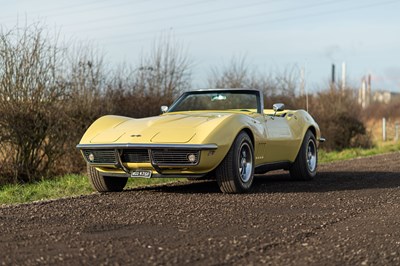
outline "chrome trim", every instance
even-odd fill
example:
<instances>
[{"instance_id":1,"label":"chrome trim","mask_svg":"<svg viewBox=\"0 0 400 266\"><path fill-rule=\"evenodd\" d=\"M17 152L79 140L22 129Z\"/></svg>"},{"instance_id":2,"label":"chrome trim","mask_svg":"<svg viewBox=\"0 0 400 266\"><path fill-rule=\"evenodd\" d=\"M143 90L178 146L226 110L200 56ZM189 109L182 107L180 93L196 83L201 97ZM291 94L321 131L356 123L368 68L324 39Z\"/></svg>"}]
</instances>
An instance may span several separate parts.
<instances>
[{"instance_id":1,"label":"chrome trim","mask_svg":"<svg viewBox=\"0 0 400 266\"><path fill-rule=\"evenodd\" d=\"M150 158L150 162L153 168L160 174L162 174L162 170L156 163L155 165L151 156ZM150 150L149 151L151 154Z\"/></svg>"},{"instance_id":2,"label":"chrome trim","mask_svg":"<svg viewBox=\"0 0 400 266\"><path fill-rule=\"evenodd\" d=\"M279 111L284 111L285 109L285 104L281 103L276 103L274 104L273 105L273 109L275 113Z\"/></svg>"},{"instance_id":3,"label":"chrome trim","mask_svg":"<svg viewBox=\"0 0 400 266\"><path fill-rule=\"evenodd\" d=\"M117 164L115 166L121 169L128 174L130 173L129 169L124 166L122 161L120 152L116 149L115 148L115 153L117 161Z\"/></svg>"},{"instance_id":4,"label":"chrome trim","mask_svg":"<svg viewBox=\"0 0 400 266\"><path fill-rule=\"evenodd\" d=\"M317 167L317 149L315 141L313 139L309 139L308 145L306 153L306 160L309 172L315 172Z\"/></svg>"},{"instance_id":5,"label":"chrome trim","mask_svg":"<svg viewBox=\"0 0 400 266\"><path fill-rule=\"evenodd\" d=\"M79 144L75 147L80 150L85 149L133 149L137 148L146 149L179 149L200 150L213 150L218 148L218 144L147 144L139 143L135 144L131 143L117 143L115 144Z\"/></svg>"},{"instance_id":6,"label":"chrome trim","mask_svg":"<svg viewBox=\"0 0 400 266\"><path fill-rule=\"evenodd\" d=\"M162 113L166 113L168 111L169 107L164 105L160 107L160 109Z\"/></svg>"},{"instance_id":7,"label":"chrome trim","mask_svg":"<svg viewBox=\"0 0 400 266\"><path fill-rule=\"evenodd\" d=\"M250 145L246 142L243 142L241 146L239 151L238 170L240 177L240 178L243 183L247 183L251 178L254 173L252 172L253 170L253 155L251 151Z\"/></svg>"}]
</instances>

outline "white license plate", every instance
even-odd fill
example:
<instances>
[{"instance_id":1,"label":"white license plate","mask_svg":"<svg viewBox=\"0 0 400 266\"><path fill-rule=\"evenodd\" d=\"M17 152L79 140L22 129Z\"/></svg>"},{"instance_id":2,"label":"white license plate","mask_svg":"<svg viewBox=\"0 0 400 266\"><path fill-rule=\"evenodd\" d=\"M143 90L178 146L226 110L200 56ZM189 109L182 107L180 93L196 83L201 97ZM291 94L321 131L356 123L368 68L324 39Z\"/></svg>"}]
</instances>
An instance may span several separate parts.
<instances>
[{"instance_id":1,"label":"white license plate","mask_svg":"<svg viewBox=\"0 0 400 266\"><path fill-rule=\"evenodd\" d=\"M151 178L152 172L153 171L147 170L139 170L131 172L131 177L134 178Z\"/></svg>"}]
</instances>

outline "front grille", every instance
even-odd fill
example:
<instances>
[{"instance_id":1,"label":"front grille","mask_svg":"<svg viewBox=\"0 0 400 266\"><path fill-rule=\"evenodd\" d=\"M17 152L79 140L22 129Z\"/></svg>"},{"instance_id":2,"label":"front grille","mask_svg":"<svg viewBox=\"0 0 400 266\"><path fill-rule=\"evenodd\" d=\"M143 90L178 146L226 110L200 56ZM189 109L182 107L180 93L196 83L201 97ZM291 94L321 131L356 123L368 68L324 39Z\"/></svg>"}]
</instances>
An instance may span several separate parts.
<instances>
[{"instance_id":1,"label":"front grille","mask_svg":"<svg viewBox=\"0 0 400 266\"><path fill-rule=\"evenodd\" d=\"M121 157L122 162L127 163L146 163L150 162L148 150L146 149L126 149L128 150L123 150Z\"/></svg>"},{"instance_id":2,"label":"front grille","mask_svg":"<svg viewBox=\"0 0 400 266\"><path fill-rule=\"evenodd\" d=\"M200 155L199 151L187 150L152 150L152 159L154 164L157 165L197 165L199 161L199 155ZM189 155L194 155L195 160L194 161L190 161L189 159Z\"/></svg>"},{"instance_id":3,"label":"front grille","mask_svg":"<svg viewBox=\"0 0 400 266\"><path fill-rule=\"evenodd\" d=\"M101 150L96 149L92 150L83 150L83 153L87 161L91 163L98 164L116 164L117 162L114 150Z\"/></svg>"},{"instance_id":4,"label":"front grille","mask_svg":"<svg viewBox=\"0 0 400 266\"><path fill-rule=\"evenodd\" d=\"M125 149L117 151L113 149L84 149L82 151L85 158L89 163L96 164L103 164L118 165L118 156L116 152L120 154L121 163L149 163L151 160L154 165L163 166L193 166L199 164L200 155L200 151L196 150L187 150L165 149L160 149L150 150L150 155L148 149Z\"/></svg>"}]
</instances>

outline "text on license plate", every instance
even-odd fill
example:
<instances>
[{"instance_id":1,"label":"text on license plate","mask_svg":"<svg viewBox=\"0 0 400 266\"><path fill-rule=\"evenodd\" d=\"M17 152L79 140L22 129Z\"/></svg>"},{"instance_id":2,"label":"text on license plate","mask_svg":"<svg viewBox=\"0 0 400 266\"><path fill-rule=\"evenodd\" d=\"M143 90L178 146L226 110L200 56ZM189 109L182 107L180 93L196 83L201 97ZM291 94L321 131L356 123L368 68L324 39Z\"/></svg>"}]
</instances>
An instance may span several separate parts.
<instances>
[{"instance_id":1,"label":"text on license plate","mask_svg":"<svg viewBox=\"0 0 400 266\"><path fill-rule=\"evenodd\" d=\"M153 171L147 170L139 170L131 172L131 177L134 178L151 178L152 172Z\"/></svg>"}]
</instances>

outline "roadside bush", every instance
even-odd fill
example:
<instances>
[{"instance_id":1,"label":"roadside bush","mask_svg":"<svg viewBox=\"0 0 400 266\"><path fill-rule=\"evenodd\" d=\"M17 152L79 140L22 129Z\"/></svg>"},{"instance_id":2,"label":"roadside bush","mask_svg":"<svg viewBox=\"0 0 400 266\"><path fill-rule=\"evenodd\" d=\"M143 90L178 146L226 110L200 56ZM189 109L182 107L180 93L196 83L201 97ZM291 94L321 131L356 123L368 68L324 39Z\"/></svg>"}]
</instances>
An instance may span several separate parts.
<instances>
[{"instance_id":1,"label":"roadside bush","mask_svg":"<svg viewBox=\"0 0 400 266\"><path fill-rule=\"evenodd\" d=\"M310 97L310 112L320 126L322 134L327 140L321 147L327 150L340 150L353 147L368 148L372 146L371 138L364 125L361 118L361 107L357 104L357 100L351 89L343 93L332 88L331 90L319 93L314 97Z\"/></svg>"},{"instance_id":2,"label":"roadside bush","mask_svg":"<svg viewBox=\"0 0 400 266\"><path fill-rule=\"evenodd\" d=\"M65 93L64 87L58 85L59 66L62 55L58 49L56 40L51 40L38 25L33 25L24 29L17 28L7 32L0 33L0 83L0 167L1 175L5 181L22 182L31 182L42 176L47 176L51 171L56 160L63 152L63 146L69 134L65 131L65 123L69 118L65 116L63 100Z\"/></svg>"},{"instance_id":3,"label":"roadside bush","mask_svg":"<svg viewBox=\"0 0 400 266\"><path fill-rule=\"evenodd\" d=\"M381 120L383 117L388 118L400 118L400 97L398 96L392 99L389 103L384 103L374 102L370 105L364 110L363 111L363 120L367 121L371 119Z\"/></svg>"}]
</instances>

